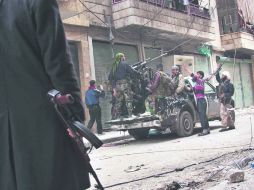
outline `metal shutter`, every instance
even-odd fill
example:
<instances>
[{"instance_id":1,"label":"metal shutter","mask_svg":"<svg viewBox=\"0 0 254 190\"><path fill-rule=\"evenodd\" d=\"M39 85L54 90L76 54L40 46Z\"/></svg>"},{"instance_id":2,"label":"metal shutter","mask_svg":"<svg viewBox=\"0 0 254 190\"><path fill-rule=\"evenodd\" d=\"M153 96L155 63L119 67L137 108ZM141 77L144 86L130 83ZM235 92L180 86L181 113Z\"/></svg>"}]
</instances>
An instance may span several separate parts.
<instances>
[{"instance_id":1,"label":"metal shutter","mask_svg":"<svg viewBox=\"0 0 254 190\"><path fill-rule=\"evenodd\" d=\"M253 86L252 82L251 63L250 65L251 61L250 59L248 64L248 62L243 62L237 59L234 67L234 61L225 63L223 66L222 72L225 71L229 71L231 75L231 82L234 84L235 90L234 98L236 105L237 108L247 107L253 105Z\"/></svg>"}]
</instances>

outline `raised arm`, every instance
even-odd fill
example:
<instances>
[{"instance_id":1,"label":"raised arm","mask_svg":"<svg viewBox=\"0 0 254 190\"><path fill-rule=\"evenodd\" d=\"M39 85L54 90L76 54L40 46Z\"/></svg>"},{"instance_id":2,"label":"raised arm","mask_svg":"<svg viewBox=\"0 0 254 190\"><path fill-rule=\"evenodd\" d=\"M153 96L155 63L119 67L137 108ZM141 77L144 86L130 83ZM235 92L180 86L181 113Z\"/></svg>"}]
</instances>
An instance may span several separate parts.
<instances>
[{"instance_id":1,"label":"raised arm","mask_svg":"<svg viewBox=\"0 0 254 190\"><path fill-rule=\"evenodd\" d=\"M219 84L223 81L221 80L219 72L216 74L216 79Z\"/></svg>"},{"instance_id":2,"label":"raised arm","mask_svg":"<svg viewBox=\"0 0 254 190\"><path fill-rule=\"evenodd\" d=\"M193 72L189 69L188 65L184 64L182 65L183 67L183 69L191 75Z\"/></svg>"},{"instance_id":3,"label":"raised arm","mask_svg":"<svg viewBox=\"0 0 254 190\"><path fill-rule=\"evenodd\" d=\"M183 64L183 69L187 72L189 73L192 78L193 81L195 82L197 80L197 76L192 72L186 64Z\"/></svg>"}]
</instances>

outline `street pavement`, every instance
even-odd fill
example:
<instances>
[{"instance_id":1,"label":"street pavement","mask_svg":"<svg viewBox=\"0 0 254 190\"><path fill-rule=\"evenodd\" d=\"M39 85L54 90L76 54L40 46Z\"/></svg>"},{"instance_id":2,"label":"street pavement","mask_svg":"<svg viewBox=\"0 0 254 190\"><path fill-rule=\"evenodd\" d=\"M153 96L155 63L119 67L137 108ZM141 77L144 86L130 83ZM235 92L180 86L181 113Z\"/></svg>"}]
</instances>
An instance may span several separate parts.
<instances>
[{"instance_id":1,"label":"street pavement","mask_svg":"<svg viewBox=\"0 0 254 190\"><path fill-rule=\"evenodd\" d=\"M253 108L241 110L237 110L236 125L236 130L234 130L223 132L219 132L220 126L220 121L210 122L211 130L211 134L203 137L198 137L196 133L200 132L200 127L196 127L195 134L189 137L180 138L175 135L152 135L147 140L137 141L127 135L111 132L111 134L106 134L99 136L105 143L103 147L97 150L94 150L90 155L92 161L91 162L104 186L109 186L111 190L126 189L145 189L143 190L157 189L163 183L172 181L170 174L166 174L170 171L213 158L217 157L226 153L250 147L251 139L252 126L254 126ZM95 183L93 179L91 183ZM166 173L163 175L159 174Z\"/></svg>"}]
</instances>

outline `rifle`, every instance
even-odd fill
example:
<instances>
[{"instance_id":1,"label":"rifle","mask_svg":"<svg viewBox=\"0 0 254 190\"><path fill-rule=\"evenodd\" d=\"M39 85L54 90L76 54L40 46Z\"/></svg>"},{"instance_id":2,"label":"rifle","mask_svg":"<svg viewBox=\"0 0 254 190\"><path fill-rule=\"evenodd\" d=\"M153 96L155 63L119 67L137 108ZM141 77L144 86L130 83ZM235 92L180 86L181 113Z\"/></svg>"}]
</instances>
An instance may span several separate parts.
<instances>
[{"instance_id":1,"label":"rifle","mask_svg":"<svg viewBox=\"0 0 254 190\"><path fill-rule=\"evenodd\" d=\"M220 66L211 74L210 73L210 77L207 78L208 82L213 76L215 76L221 71L222 67L225 63L224 61L225 61L229 58L218 56L216 56L216 62L222 62L218 65Z\"/></svg>"},{"instance_id":2,"label":"rifle","mask_svg":"<svg viewBox=\"0 0 254 190\"><path fill-rule=\"evenodd\" d=\"M89 149L84 144L82 140L82 137L86 138L92 145L93 146L97 149L103 145L103 143L92 133L91 133L89 129L85 127L81 120L73 113L69 106L70 105L74 103L74 99L71 94L62 95L59 91L55 90L52 90L48 92L48 96L53 104L57 114L61 120L66 131L76 152L80 155L86 164L87 164L88 172L92 174L98 185L98 189L103 190L105 190L100 182L96 173L92 167L90 163L90 159L87 152Z\"/></svg>"}]
</instances>

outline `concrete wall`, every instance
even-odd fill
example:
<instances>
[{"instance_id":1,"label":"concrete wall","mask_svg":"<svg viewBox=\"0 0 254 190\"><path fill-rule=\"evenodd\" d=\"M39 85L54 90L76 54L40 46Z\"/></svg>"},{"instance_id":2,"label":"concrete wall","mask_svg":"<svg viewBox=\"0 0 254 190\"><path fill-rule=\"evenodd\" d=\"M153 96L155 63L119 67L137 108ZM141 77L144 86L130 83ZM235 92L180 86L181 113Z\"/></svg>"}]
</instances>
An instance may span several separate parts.
<instances>
[{"instance_id":1,"label":"concrete wall","mask_svg":"<svg viewBox=\"0 0 254 190\"><path fill-rule=\"evenodd\" d=\"M87 18L86 12L83 12L84 9L83 8L81 4L76 0L68 1L59 1L58 4L59 6L62 19L65 24L69 24L83 26L89 26L89 22Z\"/></svg>"},{"instance_id":2,"label":"concrete wall","mask_svg":"<svg viewBox=\"0 0 254 190\"><path fill-rule=\"evenodd\" d=\"M217 9L216 0L211 0L208 2L207 2L208 0L206 0L205 3L208 4L210 3L210 10L211 18L213 23L215 34L214 33L215 38L216 39L208 43L210 44L215 48L219 50L223 51L221 44L220 34L220 30L218 17L218 13Z\"/></svg>"},{"instance_id":3,"label":"concrete wall","mask_svg":"<svg viewBox=\"0 0 254 190\"><path fill-rule=\"evenodd\" d=\"M61 12L63 16L63 20L65 24L84 26L88 27L90 25L94 25L98 26L105 27L105 24L103 22L107 23L112 14L111 9L111 0L85 0L87 1L81 0L83 4L78 0L71 0L67 1L58 1ZM91 11L95 13L95 15L90 12ZM69 16L67 15L69 12Z\"/></svg>"},{"instance_id":4,"label":"concrete wall","mask_svg":"<svg viewBox=\"0 0 254 190\"><path fill-rule=\"evenodd\" d=\"M84 97L84 93L87 88L88 88L89 84L89 82L92 78L91 60L90 56L89 37L86 30L82 29L81 27L73 26L65 26L65 29L67 37L68 40L76 42L77 46L78 46L79 64L81 88L81 92L83 93L82 97Z\"/></svg>"}]
</instances>

